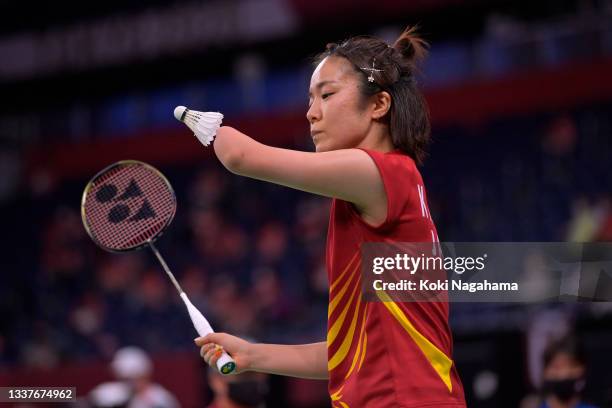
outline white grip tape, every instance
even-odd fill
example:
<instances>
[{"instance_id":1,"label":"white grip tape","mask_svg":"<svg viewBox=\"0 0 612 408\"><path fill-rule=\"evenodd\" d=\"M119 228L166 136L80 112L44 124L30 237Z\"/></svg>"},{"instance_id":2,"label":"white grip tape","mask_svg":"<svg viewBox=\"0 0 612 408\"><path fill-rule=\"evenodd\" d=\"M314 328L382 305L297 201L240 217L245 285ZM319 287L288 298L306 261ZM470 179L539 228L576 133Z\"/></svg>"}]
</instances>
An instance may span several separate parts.
<instances>
[{"instance_id":1,"label":"white grip tape","mask_svg":"<svg viewBox=\"0 0 612 408\"><path fill-rule=\"evenodd\" d=\"M183 291L180 295L184 302L187 308L189 315L196 330L201 337L203 337L214 332L212 328L207 320L197 308L191 303L186 294Z\"/></svg>"},{"instance_id":2,"label":"white grip tape","mask_svg":"<svg viewBox=\"0 0 612 408\"><path fill-rule=\"evenodd\" d=\"M225 375L230 374L235 370L235 365L236 367L234 360L224 351L217 361L216 366L217 364L217 368L220 373Z\"/></svg>"},{"instance_id":3,"label":"white grip tape","mask_svg":"<svg viewBox=\"0 0 612 408\"><path fill-rule=\"evenodd\" d=\"M180 295L187 308L189 315L196 330L201 337L203 337L214 332L211 326L207 320L202 314L190 301L185 292L180 294ZM224 374L229 374L235 370L235 361L224 351L216 363L218 371Z\"/></svg>"}]
</instances>

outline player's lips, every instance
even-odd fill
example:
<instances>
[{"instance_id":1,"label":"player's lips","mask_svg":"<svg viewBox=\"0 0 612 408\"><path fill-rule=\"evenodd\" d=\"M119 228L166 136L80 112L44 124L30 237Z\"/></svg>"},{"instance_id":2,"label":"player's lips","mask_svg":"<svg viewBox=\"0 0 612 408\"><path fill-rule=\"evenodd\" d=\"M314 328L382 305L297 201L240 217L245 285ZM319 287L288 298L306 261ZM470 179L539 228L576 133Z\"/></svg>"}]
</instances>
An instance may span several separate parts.
<instances>
[{"instance_id":1,"label":"player's lips","mask_svg":"<svg viewBox=\"0 0 612 408\"><path fill-rule=\"evenodd\" d=\"M317 135L323 132L322 130L311 130L311 137L314 139L316 136Z\"/></svg>"}]
</instances>

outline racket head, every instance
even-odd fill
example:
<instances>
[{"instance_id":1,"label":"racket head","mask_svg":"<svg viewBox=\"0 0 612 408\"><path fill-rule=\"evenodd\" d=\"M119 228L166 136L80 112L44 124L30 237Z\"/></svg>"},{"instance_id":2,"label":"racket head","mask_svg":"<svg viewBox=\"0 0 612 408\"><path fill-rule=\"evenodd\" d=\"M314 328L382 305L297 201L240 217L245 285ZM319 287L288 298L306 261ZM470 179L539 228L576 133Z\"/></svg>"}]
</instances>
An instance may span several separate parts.
<instances>
[{"instance_id":1,"label":"racket head","mask_svg":"<svg viewBox=\"0 0 612 408\"><path fill-rule=\"evenodd\" d=\"M159 238L174 218L177 204L175 192L167 178L158 170L149 164L135 160L124 160L112 164L97 173L87 184L82 195L81 208L82 222L88 234L97 245L110 252L125 252L139 249Z\"/></svg>"}]
</instances>

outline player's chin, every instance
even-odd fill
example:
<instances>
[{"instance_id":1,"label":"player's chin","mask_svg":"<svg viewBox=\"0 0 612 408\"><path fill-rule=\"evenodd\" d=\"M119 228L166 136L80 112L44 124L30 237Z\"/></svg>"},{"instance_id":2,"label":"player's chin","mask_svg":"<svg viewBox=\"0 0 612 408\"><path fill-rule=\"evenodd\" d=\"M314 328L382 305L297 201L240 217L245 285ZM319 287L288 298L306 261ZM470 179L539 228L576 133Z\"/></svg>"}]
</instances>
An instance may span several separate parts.
<instances>
[{"instance_id":1,"label":"player's chin","mask_svg":"<svg viewBox=\"0 0 612 408\"><path fill-rule=\"evenodd\" d=\"M322 140L316 140L318 141L314 141L315 149L315 151L319 153L333 150L333 149L326 141Z\"/></svg>"}]
</instances>

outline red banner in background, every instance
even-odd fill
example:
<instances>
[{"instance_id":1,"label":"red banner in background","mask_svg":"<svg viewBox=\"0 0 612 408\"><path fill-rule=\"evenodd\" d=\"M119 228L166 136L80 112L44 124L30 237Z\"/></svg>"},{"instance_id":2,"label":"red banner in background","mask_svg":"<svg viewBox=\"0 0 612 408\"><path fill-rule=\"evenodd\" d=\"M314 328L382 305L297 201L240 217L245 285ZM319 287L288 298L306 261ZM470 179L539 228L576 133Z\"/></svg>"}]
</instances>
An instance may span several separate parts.
<instances>
[{"instance_id":1,"label":"red banner in background","mask_svg":"<svg viewBox=\"0 0 612 408\"><path fill-rule=\"evenodd\" d=\"M484 3L500 3L504 0L413 0L409 1L401 0L336 0L332 1L316 0L288 0L301 20L307 23L319 23L340 17L344 21L350 19L358 21L375 17L396 17L404 13L408 19L411 13L431 11L445 7L460 6L465 8Z\"/></svg>"},{"instance_id":2,"label":"red banner in background","mask_svg":"<svg viewBox=\"0 0 612 408\"><path fill-rule=\"evenodd\" d=\"M433 125L466 124L504 117L564 109L568 109L588 103L612 100L612 59L606 60L580 63L554 69L541 69L513 74L499 80L485 80L467 81L456 86L425 92L431 111Z\"/></svg>"}]
</instances>

